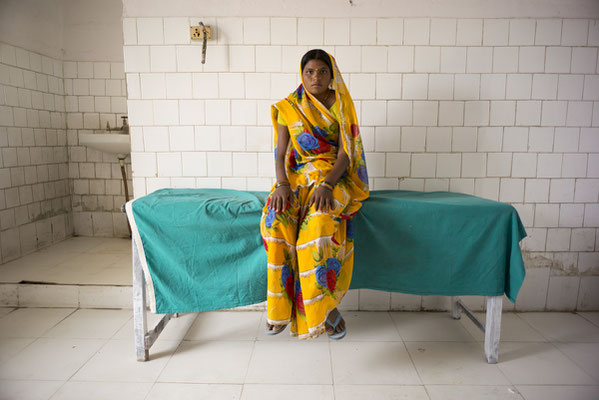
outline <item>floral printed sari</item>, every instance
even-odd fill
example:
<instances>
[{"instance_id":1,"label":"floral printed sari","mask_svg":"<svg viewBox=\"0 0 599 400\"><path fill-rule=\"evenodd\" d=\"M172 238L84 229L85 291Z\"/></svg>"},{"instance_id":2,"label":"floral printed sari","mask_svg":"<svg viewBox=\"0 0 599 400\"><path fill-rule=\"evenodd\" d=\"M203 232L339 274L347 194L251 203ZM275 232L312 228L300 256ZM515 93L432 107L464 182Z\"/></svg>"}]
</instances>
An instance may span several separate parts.
<instances>
[{"instance_id":1,"label":"floral printed sari","mask_svg":"<svg viewBox=\"0 0 599 400\"><path fill-rule=\"evenodd\" d=\"M278 140L278 125L283 120L287 126L290 138L285 160L286 171L294 196L285 212L277 213L269 208L270 196L264 208L261 223L261 232L267 253L268 269L267 318L270 325L290 325L291 334L300 338L313 338L325 331L325 322L329 312L337 306L349 288L353 266L353 227L351 220L369 194L367 169L356 115L352 99L344 83L334 58L330 56L333 72L333 88L335 92L335 103L329 110L301 85L285 99L273 105L271 111L275 133L275 148ZM308 207L308 201L317 186L323 182L335 163L340 144L349 158L349 167L333 189L334 207L327 212L316 211L314 206Z\"/></svg>"}]
</instances>

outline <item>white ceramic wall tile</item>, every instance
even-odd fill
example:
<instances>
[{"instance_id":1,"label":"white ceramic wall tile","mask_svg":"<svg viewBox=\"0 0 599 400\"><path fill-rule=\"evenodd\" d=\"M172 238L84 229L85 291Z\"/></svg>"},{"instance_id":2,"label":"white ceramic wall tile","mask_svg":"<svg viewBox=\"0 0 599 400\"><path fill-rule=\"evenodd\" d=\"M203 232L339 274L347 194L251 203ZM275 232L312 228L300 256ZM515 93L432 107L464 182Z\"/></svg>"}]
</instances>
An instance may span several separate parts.
<instances>
[{"instance_id":1,"label":"white ceramic wall tile","mask_svg":"<svg viewBox=\"0 0 599 400\"><path fill-rule=\"evenodd\" d=\"M314 45L319 45L323 44L324 36L324 20L320 18L297 18L297 44Z\"/></svg>"},{"instance_id":2,"label":"white ceramic wall tile","mask_svg":"<svg viewBox=\"0 0 599 400\"><path fill-rule=\"evenodd\" d=\"M382 19L377 19L377 43L381 45L401 45L403 42L403 20L399 18L386 18Z\"/></svg>"},{"instance_id":3,"label":"white ceramic wall tile","mask_svg":"<svg viewBox=\"0 0 599 400\"><path fill-rule=\"evenodd\" d=\"M343 18L326 18L324 21L324 45L350 45L350 20Z\"/></svg>"},{"instance_id":4,"label":"white ceramic wall tile","mask_svg":"<svg viewBox=\"0 0 599 400\"><path fill-rule=\"evenodd\" d=\"M151 45L162 44L164 41L163 18L137 18L137 44L144 45Z\"/></svg>"},{"instance_id":5,"label":"white ceramic wall tile","mask_svg":"<svg viewBox=\"0 0 599 400\"><path fill-rule=\"evenodd\" d=\"M257 17L255 18L245 18L243 21L244 43L247 44L269 44L270 40L270 18L261 18Z\"/></svg>"},{"instance_id":6,"label":"white ceramic wall tile","mask_svg":"<svg viewBox=\"0 0 599 400\"><path fill-rule=\"evenodd\" d=\"M163 18L164 40L164 44L188 44L190 40L189 33L189 28L190 24L188 18Z\"/></svg>"},{"instance_id":7,"label":"white ceramic wall tile","mask_svg":"<svg viewBox=\"0 0 599 400\"><path fill-rule=\"evenodd\" d=\"M297 21L296 18L270 18L270 30L271 28L270 37L270 44L292 45L296 44L296 34L297 30L296 25Z\"/></svg>"}]
</instances>

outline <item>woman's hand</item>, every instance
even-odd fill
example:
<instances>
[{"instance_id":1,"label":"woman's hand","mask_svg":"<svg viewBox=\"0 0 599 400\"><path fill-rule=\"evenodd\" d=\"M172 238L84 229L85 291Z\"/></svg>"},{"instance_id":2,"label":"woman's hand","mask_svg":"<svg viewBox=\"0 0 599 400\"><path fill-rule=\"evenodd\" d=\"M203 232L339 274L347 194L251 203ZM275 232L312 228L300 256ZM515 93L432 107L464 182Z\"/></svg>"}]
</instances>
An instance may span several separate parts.
<instances>
[{"instance_id":1,"label":"woman's hand","mask_svg":"<svg viewBox=\"0 0 599 400\"><path fill-rule=\"evenodd\" d=\"M275 210L275 212L282 212L286 210L288 206L292 199L293 193L289 185L282 185L275 190L271 196L271 200L270 203L269 208Z\"/></svg>"},{"instance_id":2,"label":"woman's hand","mask_svg":"<svg viewBox=\"0 0 599 400\"><path fill-rule=\"evenodd\" d=\"M332 210L334 207L334 199L332 190L320 184L314 191L309 200L308 205L310 207L314 204L316 211L321 211L326 212Z\"/></svg>"}]
</instances>

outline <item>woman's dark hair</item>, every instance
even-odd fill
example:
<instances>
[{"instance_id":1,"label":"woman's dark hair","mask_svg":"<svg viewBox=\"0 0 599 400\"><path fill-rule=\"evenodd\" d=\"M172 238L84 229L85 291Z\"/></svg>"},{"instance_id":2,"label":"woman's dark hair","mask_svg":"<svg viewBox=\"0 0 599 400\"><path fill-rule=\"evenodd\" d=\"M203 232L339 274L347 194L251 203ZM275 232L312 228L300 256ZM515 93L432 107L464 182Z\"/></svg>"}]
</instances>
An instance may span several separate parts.
<instances>
[{"instance_id":1,"label":"woman's dark hair","mask_svg":"<svg viewBox=\"0 0 599 400\"><path fill-rule=\"evenodd\" d=\"M328 67L332 76L333 70L331 62L328 53L321 49L313 49L304 54L301 60L301 69L302 73L305 66L308 62L315 59L323 61Z\"/></svg>"}]
</instances>

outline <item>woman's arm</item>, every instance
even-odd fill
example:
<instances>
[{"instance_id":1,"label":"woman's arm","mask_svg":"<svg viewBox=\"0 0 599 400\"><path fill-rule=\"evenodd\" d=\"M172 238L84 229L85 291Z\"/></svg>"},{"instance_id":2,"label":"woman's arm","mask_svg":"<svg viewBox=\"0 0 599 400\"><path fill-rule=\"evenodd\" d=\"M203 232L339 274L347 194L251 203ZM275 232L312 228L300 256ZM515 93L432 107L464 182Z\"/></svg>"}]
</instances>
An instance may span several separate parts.
<instances>
[{"instance_id":1,"label":"woman's arm","mask_svg":"<svg viewBox=\"0 0 599 400\"><path fill-rule=\"evenodd\" d=\"M349 158L345 152L343 144L342 136L340 133L339 137L340 139L340 143L337 155L337 159L334 164L333 167L325 179L325 183L326 182L334 186L345 172L349 165Z\"/></svg>"},{"instance_id":2,"label":"woman's arm","mask_svg":"<svg viewBox=\"0 0 599 400\"><path fill-rule=\"evenodd\" d=\"M275 210L277 212L282 212L287 208L287 204L291 201L292 193L286 172L285 159L290 136L287 126L279 124L278 127L278 137L276 149L276 161L275 163L277 183L286 182L288 183L278 187L271 195L270 208Z\"/></svg>"},{"instance_id":3,"label":"woman's arm","mask_svg":"<svg viewBox=\"0 0 599 400\"><path fill-rule=\"evenodd\" d=\"M286 173L285 160L286 154L290 137L289 132L287 126L279 124L278 127L278 137L276 149L276 172L277 182L286 181L289 180Z\"/></svg>"}]
</instances>

